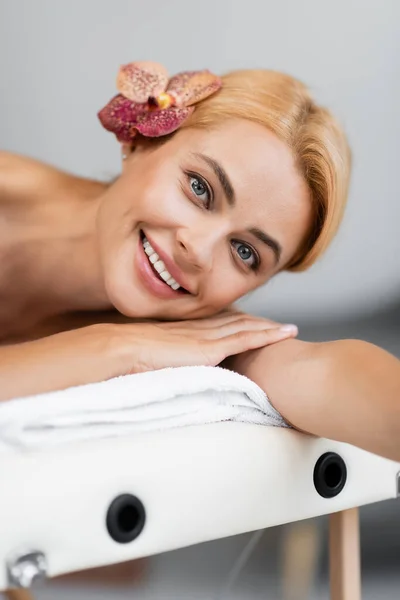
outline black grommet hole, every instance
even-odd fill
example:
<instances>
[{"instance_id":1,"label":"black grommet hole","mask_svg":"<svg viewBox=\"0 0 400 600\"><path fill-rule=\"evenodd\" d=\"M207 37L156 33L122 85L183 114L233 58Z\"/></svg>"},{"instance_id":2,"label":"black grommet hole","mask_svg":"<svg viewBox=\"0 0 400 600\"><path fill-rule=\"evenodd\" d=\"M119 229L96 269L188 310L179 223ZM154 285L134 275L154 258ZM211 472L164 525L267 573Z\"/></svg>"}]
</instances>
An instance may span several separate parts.
<instances>
[{"instance_id":1,"label":"black grommet hole","mask_svg":"<svg viewBox=\"0 0 400 600\"><path fill-rule=\"evenodd\" d=\"M120 543L127 543L133 541L141 532L145 523L145 510L143 504L137 497L130 494L122 494L114 499L108 508L106 520L107 529L112 539Z\"/></svg>"},{"instance_id":2,"label":"black grommet hole","mask_svg":"<svg viewBox=\"0 0 400 600\"><path fill-rule=\"evenodd\" d=\"M139 512L135 506L129 505L125 505L120 511L117 518L119 528L122 532L127 533L131 532L136 528L140 518Z\"/></svg>"},{"instance_id":3,"label":"black grommet hole","mask_svg":"<svg viewBox=\"0 0 400 600\"><path fill-rule=\"evenodd\" d=\"M323 498L332 498L338 495L344 488L347 478L347 469L344 461L337 453L329 452L321 456L316 463L314 470L314 484L317 491Z\"/></svg>"},{"instance_id":4,"label":"black grommet hole","mask_svg":"<svg viewBox=\"0 0 400 600\"><path fill-rule=\"evenodd\" d=\"M327 465L325 471L325 479L326 485L330 488L335 488L340 485L342 479L343 473L341 466L338 464L333 462L333 463Z\"/></svg>"}]
</instances>

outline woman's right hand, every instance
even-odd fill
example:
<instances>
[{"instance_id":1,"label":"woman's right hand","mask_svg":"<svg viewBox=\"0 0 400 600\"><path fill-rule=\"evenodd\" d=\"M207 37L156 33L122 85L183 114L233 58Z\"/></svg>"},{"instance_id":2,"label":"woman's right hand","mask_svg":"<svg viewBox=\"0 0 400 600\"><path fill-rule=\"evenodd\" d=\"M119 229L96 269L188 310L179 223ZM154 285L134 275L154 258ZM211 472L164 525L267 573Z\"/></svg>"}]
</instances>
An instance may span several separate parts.
<instances>
[{"instance_id":1,"label":"woman's right hand","mask_svg":"<svg viewBox=\"0 0 400 600\"><path fill-rule=\"evenodd\" d=\"M236 313L226 313L212 318L172 322L137 323L129 325L116 325L110 338L111 346L119 357L118 374L135 373L172 367L196 365L215 366L222 362L226 357L269 345L296 335L298 330L293 326L281 326L264 319Z\"/></svg>"},{"instance_id":2,"label":"woman's right hand","mask_svg":"<svg viewBox=\"0 0 400 600\"><path fill-rule=\"evenodd\" d=\"M106 380L117 376L171 367L195 365L215 366L222 362L226 357L269 345L297 335L296 328L278 325L268 320L239 313L226 312L212 318L173 322L155 322L120 324L101 323L53 335L34 341L0 348L0 400L36 394Z\"/></svg>"}]
</instances>

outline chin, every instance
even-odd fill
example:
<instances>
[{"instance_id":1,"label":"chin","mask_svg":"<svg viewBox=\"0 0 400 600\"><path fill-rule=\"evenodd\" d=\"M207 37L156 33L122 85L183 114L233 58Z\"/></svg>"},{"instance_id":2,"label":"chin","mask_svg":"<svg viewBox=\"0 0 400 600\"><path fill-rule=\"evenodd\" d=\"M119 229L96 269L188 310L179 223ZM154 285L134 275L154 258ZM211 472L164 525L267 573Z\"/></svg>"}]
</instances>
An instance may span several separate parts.
<instances>
[{"instance_id":1,"label":"chin","mask_svg":"<svg viewBox=\"0 0 400 600\"><path fill-rule=\"evenodd\" d=\"M140 302L136 297L134 301L132 299L132 291L131 286L121 285L115 285L110 281L110 285L106 285L106 290L111 304L118 312L129 318L136 319L150 318L148 307L146 308L145 302Z\"/></svg>"},{"instance_id":2,"label":"chin","mask_svg":"<svg viewBox=\"0 0 400 600\"><path fill-rule=\"evenodd\" d=\"M134 253L132 248L128 246L116 253L108 252L106 261L103 263L104 275L104 283L107 296L110 303L116 310L125 316L131 318L146 318L151 308L148 299L144 298L138 289L133 270Z\"/></svg>"},{"instance_id":3,"label":"chin","mask_svg":"<svg viewBox=\"0 0 400 600\"><path fill-rule=\"evenodd\" d=\"M108 263L104 278L106 293L110 303L118 312L131 319L160 319L167 318L174 319L177 317L164 315L158 299L153 299L141 289L140 283L136 281L131 265L133 260L124 261L120 258Z\"/></svg>"}]
</instances>

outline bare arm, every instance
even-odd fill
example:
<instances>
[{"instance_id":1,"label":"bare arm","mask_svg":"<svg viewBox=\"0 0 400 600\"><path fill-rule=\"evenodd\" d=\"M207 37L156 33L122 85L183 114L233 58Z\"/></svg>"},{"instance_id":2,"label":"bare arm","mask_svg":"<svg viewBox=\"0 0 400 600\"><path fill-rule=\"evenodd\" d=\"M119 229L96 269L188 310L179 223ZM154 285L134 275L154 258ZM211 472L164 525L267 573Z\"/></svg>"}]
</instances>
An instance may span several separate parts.
<instances>
[{"instance_id":1,"label":"bare arm","mask_svg":"<svg viewBox=\"0 0 400 600\"><path fill-rule=\"evenodd\" d=\"M35 341L0 347L0 401L22 396L32 395L100 381L126 374L186 365L217 365L228 356L268 345L292 336L293 332L268 324L265 320L239 315L223 315L214 318L182 322L115 324L102 323L56 334Z\"/></svg>"},{"instance_id":2,"label":"bare arm","mask_svg":"<svg viewBox=\"0 0 400 600\"><path fill-rule=\"evenodd\" d=\"M400 360L374 345L358 340L344 340L315 344L294 340L287 340L277 344L250 352L230 359L229 367L249 377L263 388L278 411L296 428L315 435L346 442L400 462Z\"/></svg>"},{"instance_id":3,"label":"bare arm","mask_svg":"<svg viewBox=\"0 0 400 600\"><path fill-rule=\"evenodd\" d=\"M87 383L92 383L111 378L119 373L115 369L115 361L110 353L110 345L102 335L101 328L94 326L89 326L76 331L64 332L33 341L7 346L0 346L0 401L58 390Z\"/></svg>"}]
</instances>

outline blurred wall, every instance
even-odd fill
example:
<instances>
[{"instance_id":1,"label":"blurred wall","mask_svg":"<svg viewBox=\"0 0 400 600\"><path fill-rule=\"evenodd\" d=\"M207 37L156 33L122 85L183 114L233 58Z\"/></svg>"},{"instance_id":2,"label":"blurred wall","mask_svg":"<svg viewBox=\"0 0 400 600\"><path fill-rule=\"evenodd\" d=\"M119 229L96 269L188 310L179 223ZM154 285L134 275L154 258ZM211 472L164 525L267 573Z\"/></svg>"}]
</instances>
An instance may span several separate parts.
<instances>
[{"instance_id":1,"label":"blurred wall","mask_svg":"<svg viewBox=\"0 0 400 600\"><path fill-rule=\"evenodd\" d=\"M263 67L286 71L304 80L311 88L318 100L332 108L346 128L354 153L354 171L350 201L344 225L326 257L306 274L295 275L283 274L245 301L244 306L250 310L288 320L324 321L363 314L388 306L400 296L400 197L398 180L400 147L400 3L396 0L281 0L274 2L267 0L200 0L113 0L0 0L0 148L33 156L79 174L99 178L108 178L119 172L119 151L112 135L105 132L98 123L96 113L115 92L115 75L120 64L141 58L164 62L171 73L188 69L209 68L217 72L246 67Z\"/></svg>"}]
</instances>

